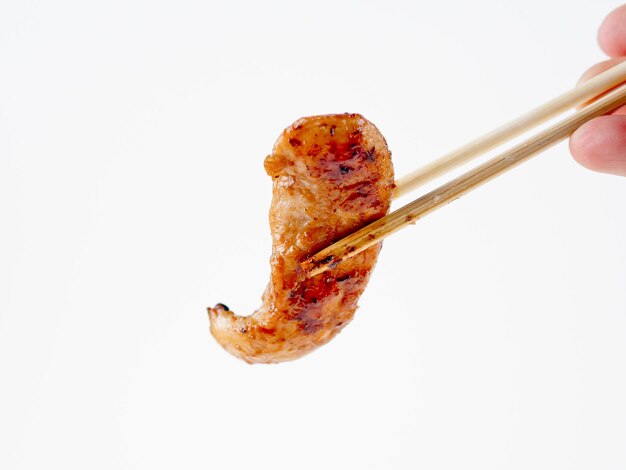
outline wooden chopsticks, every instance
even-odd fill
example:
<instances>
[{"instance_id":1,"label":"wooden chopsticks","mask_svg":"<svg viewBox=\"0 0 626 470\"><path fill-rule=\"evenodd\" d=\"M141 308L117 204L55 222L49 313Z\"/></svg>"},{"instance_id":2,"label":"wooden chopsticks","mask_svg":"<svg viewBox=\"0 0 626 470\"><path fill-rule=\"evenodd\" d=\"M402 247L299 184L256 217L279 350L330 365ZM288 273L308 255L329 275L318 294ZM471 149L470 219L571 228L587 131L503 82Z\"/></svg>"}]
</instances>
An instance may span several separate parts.
<instances>
[{"instance_id":1,"label":"wooden chopsticks","mask_svg":"<svg viewBox=\"0 0 626 470\"><path fill-rule=\"evenodd\" d=\"M596 117L609 113L626 104L626 83L575 113L486 162L426 194L382 218L370 224L326 248L302 262L301 266L306 275L311 277L326 271L342 261L353 256L374 245L398 230L415 223L419 219L511 169L568 137L584 123ZM502 143L504 136L516 136L553 116L557 109L561 111L593 98L620 83L626 81L626 62L609 70L620 69L607 80L602 82L606 88L597 86L598 81L583 93L567 94L550 102L551 106L538 108L517 120L510 127L506 125L464 147L463 151L457 153L460 157L439 159L440 164L427 167L427 171L417 172L399 181L397 185L406 191L465 162L481 153ZM533 122L527 117L534 114L537 119ZM537 117L537 111L544 109L539 115L548 117ZM560 103L571 103L566 108ZM596 94L589 97L592 88Z\"/></svg>"},{"instance_id":2,"label":"wooden chopsticks","mask_svg":"<svg viewBox=\"0 0 626 470\"><path fill-rule=\"evenodd\" d=\"M594 77L586 82L509 122L457 149L437 159L396 181L396 188L394 192L394 198L399 198L419 187L477 157L544 123L568 110L595 98L626 81L626 62L623 62Z\"/></svg>"}]
</instances>

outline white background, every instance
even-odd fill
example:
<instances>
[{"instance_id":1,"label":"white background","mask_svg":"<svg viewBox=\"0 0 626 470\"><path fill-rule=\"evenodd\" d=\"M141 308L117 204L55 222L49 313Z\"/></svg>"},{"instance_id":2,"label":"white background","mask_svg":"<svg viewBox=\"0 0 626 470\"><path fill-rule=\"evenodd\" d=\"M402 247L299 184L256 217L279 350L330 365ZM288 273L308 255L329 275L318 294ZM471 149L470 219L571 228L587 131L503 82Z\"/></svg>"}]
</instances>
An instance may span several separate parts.
<instances>
[{"instance_id":1,"label":"white background","mask_svg":"<svg viewBox=\"0 0 626 470\"><path fill-rule=\"evenodd\" d=\"M345 111L360 112L379 126L391 147L398 176L570 88L586 67L603 58L594 38L602 18L621 2L600 0L554 1L339 2L73 1L3 0L0 4L0 456L1 469L321 469L325 468L404 469L624 469L626 458L626 179L586 171L570 158L565 143L388 239L355 319L334 341L304 359L276 366L248 366L225 353L210 336L205 307L222 301L243 315L257 307L269 273L270 239L267 218L272 186L261 165L281 130L300 116Z\"/></svg>"}]
</instances>

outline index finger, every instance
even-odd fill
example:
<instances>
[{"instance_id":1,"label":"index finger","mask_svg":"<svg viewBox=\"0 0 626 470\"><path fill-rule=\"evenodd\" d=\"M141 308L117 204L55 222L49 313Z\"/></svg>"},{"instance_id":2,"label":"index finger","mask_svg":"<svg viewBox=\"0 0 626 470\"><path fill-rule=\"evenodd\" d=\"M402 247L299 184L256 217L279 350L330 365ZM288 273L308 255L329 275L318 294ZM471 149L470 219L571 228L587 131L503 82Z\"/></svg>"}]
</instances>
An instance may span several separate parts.
<instances>
[{"instance_id":1,"label":"index finger","mask_svg":"<svg viewBox=\"0 0 626 470\"><path fill-rule=\"evenodd\" d=\"M612 57L626 56L626 5L622 5L610 13L603 22L598 33L598 42L605 53Z\"/></svg>"}]
</instances>

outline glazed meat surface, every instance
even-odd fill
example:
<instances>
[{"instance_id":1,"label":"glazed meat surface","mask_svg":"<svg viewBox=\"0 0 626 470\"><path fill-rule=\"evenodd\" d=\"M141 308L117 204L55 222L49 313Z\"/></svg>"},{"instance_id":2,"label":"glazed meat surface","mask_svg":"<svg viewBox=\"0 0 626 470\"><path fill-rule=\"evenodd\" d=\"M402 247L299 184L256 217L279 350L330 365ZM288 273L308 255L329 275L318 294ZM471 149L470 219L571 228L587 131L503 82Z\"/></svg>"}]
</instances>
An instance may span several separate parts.
<instances>
[{"instance_id":1,"label":"glazed meat surface","mask_svg":"<svg viewBox=\"0 0 626 470\"><path fill-rule=\"evenodd\" d=\"M308 353L332 339L351 320L379 253L380 245L374 246L339 264L329 271L308 279L304 276L299 263L326 246L386 214L389 208L394 184L391 156L384 138L374 125L358 114L339 114L304 118L297 121L285 130L274 145L273 153L265 159L265 170L273 180L273 197L269 218L273 241L271 260L271 280L262 297L263 304L253 315L246 317L237 316L221 303L209 309L211 332L220 344L232 354L250 363L273 363L295 359Z\"/></svg>"}]
</instances>

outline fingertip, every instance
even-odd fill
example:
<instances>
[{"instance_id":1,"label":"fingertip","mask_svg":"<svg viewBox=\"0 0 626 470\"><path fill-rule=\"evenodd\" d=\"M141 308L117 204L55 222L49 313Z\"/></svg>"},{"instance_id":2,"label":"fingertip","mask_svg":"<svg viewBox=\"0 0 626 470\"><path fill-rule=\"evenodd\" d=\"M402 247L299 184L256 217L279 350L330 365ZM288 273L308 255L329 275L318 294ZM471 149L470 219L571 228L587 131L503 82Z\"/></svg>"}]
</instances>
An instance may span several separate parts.
<instances>
[{"instance_id":1,"label":"fingertip","mask_svg":"<svg viewBox=\"0 0 626 470\"><path fill-rule=\"evenodd\" d=\"M569 144L571 154L578 163L587 168L594 171L626 176L626 116L602 116L584 124L571 136Z\"/></svg>"},{"instance_id":2,"label":"fingertip","mask_svg":"<svg viewBox=\"0 0 626 470\"><path fill-rule=\"evenodd\" d=\"M584 83L595 76L600 74L612 68L622 62L626 61L626 57L622 57L618 58L612 58L598 63L594 65L585 71L579 79L578 84Z\"/></svg>"},{"instance_id":3,"label":"fingertip","mask_svg":"<svg viewBox=\"0 0 626 470\"><path fill-rule=\"evenodd\" d=\"M586 168L592 169L593 163L588 160L590 160L589 156L591 155L590 147L593 147L592 140L593 140L594 128L597 127L596 120L593 120L584 124L575 131L570 138L569 143L569 150L575 161Z\"/></svg>"},{"instance_id":4,"label":"fingertip","mask_svg":"<svg viewBox=\"0 0 626 470\"><path fill-rule=\"evenodd\" d=\"M626 5L622 5L611 12L602 23L598 32L598 41L603 51L611 57L616 57L626 55Z\"/></svg>"}]
</instances>

